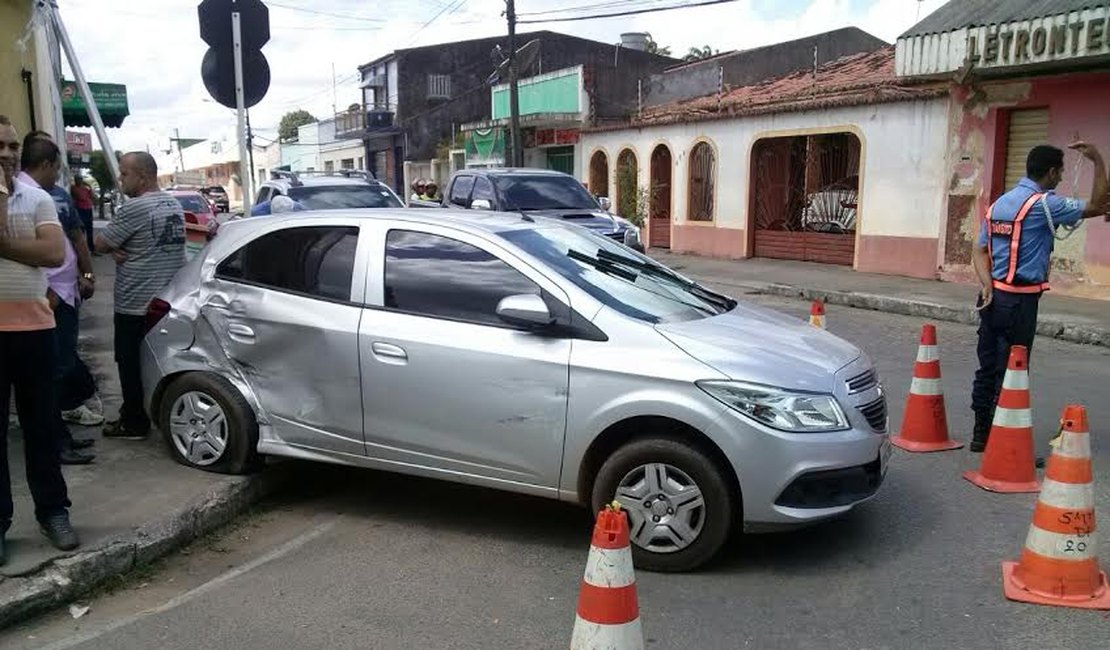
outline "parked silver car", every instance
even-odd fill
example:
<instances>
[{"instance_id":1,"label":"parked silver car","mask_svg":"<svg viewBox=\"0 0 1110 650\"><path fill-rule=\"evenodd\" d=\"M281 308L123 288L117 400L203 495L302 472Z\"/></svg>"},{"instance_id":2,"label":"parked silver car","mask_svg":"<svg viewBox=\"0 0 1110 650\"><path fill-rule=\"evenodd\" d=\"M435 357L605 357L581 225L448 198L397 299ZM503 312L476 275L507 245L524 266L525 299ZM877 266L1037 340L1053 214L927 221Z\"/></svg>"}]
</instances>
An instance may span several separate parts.
<instances>
[{"instance_id":1,"label":"parked silver car","mask_svg":"<svg viewBox=\"0 0 1110 650\"><path fill-rule=\"evenodd\" d=\"M853 346L800 320L720 295L603 236L561 221L515 214L381 209L372 211L301 212L229 223L152 304L142 360L147 406L177 460L200 469L236 473L254 469L261 455L287 456L416 474L583 503L595 511L615 498L628 510L636 560L642 569L689 570L711 559L741 522L750 531L802 525L839 515L874 495L885 475L888 453L886 405L878 376L869 359Z\"/></svg>"}]
</instances>

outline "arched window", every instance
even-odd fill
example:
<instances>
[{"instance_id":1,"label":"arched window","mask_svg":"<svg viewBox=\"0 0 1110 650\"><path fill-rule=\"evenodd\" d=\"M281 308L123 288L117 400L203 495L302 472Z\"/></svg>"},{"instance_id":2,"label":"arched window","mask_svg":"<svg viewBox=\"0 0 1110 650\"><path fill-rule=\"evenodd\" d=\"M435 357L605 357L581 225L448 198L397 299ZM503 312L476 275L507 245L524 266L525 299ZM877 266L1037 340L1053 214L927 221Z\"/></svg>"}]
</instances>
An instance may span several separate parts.
<instances>
[{"instance_id":1,"label":"arched window","mask_svg":"<svg viewBox=\"0 0 1110 650\"><path fill-rule=\"evenodd\" d=\"M591 158L589 169L589 191L594 195L598 197L609 197L609 192L608 182L609 178L609 169L607 156L604 151L596 151Z\"/></svg>"},{"instance_id":2,"label":"arched window","mask_svg":"<svg viewBox=\"0 0 1110 650\"><path fill-rule=\"evenodd\" d=\"M625 149L618 155L617 166L617 212L620 216L634 221L638 211L638 191L639 187L638 178L638 168L636 154L632 149Z\"/></svg>"},{"instance_id":3,"label":"arched window","mask_svg":"<svg viewBox=\"0 0 1110 650\"><path fill-rule=\"evenodd\" d=\"M706 142L698 142L691 150L689 158L688 203L687 219L691 221L712 221L714 217L716 182L716 163L715 154L711 145Z\"/></svg>"}]
</instances>

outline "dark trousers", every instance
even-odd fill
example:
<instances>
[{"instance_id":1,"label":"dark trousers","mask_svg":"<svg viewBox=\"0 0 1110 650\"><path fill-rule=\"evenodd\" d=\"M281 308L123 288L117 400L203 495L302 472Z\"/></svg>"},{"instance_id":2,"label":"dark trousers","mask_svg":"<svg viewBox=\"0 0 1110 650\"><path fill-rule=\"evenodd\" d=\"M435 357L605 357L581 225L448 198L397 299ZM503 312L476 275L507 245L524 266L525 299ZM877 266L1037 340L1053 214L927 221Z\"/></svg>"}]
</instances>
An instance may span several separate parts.
<instances>
[{"instance_id":1,"label":"dark trousers","mask_svg":"<svg viewBox=\"0 0 1110 650\"><path fill-rule=\"evenodd\" d=\"M975 375L972 393L972 408L978 418L991 419L1000 392L1008 362L1010 348L1015 345L1027 346L1030 356L1036 331L1040 294L1018 294L995 290L991 304L980 312L977 353L980 366Z\"/></svg>"},{"instance_id":2,"label":"dark trousers","mask_svg":"<svg viewBox=\"0 0 1110 650\"><path fill-rule=\"evenodd\" d=\"M140 353L143 336L145 317L115 313L114 318L114 335L115 357L119 373L123 403L120 410L120 420L122 424L139 432L146 431L150 426L150 422L143 408L143 392L140 363Z\"/></svg>"},{"instance_id":3,"label":"dark trousers","mask_svg":"<svg viewBox=\"0 0 1110 650\"><path fill-rule=\"evenodd\" d=\"M93 209L88 209L76 208L82 222L83 227L85 231L90 252L95 250L93 228Z\"/></svg>"},{"instance_id":4,"label":"dark trousers","mask_svg":"<svg viewBox=\"0 0 1110 650\"><path fill-rule=\"evenodd\" d=\"M66 449L72 445L73 437L71 432L61 416L62 411L75 409L95 394L95 383L88 369L79 357L77 352L79 315L77 308L60 301L54 310L55 322L55 362L54 383L56 404L54 426L61 446Z\"/></svg>"},{"instance_id":5,"label":"dark trousers","mask_svg":"<svg viewBox=\"0 0 1110 650\"><path fill-rule=\"evenodd\" d=\"M23 433L26 476L35 505L35 514L40 521L52 515L64 513L70 505L65 481L59 461L57 439L52 425L56 410L52 383L54 369L55 335L53 329L30 332L0 332L0 532L7 532L14 510L11 492L7 437L9 417L9 401L13 386L20 425Z\"/></svg>"}]
</instances>

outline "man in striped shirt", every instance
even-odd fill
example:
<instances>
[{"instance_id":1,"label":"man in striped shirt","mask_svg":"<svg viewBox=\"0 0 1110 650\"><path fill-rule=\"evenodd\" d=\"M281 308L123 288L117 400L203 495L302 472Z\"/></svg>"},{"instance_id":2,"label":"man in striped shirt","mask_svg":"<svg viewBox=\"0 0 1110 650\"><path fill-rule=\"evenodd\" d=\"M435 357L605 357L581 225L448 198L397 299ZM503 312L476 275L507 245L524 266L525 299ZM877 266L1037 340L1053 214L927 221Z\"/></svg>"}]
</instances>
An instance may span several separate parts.
<instances>
[{"instance_id":1,"label":"man in striped shirt","mask_svg":"<svg viewBox=\"0 0 1110 650\"><path fill-rule=\"evenodd\" d=\"M117 264L114 297L115 358L118 366L123 400L118 421L108 423L103 432L105 438L141 440L148 435L151 423L144 410L140 362L141 345L146 332L145 315L149 304L185 263L185 228L184 211L176 199L159 188L156 162L148 152L130 152L120 159L120 188L128 198L110 224L95 237L97 252L114 254Z\"/></svg>"},{"instance_id":2,"label":"man in striped shirt","mask_svg":"<svg viewBox=\"0 0 1110 650\"><path fill-rule=\"evenodd\" d=\"M9 398L14 387L20 425L23 433L27 479L35 505L35 514L45 535L58 549L71 550L80 544L68 517L69 502L66 483L62 474L53 422L54 410L53 374L55 353L54 318L47 297L47 280L43 269L62 265L65 255L64 235L59 224L53 200L46 192L16 180L21 142L8 117L0 116L0 247L0 564L7 560L4 539L14 513L7 453Z\"/></svg>"}]
</instances>

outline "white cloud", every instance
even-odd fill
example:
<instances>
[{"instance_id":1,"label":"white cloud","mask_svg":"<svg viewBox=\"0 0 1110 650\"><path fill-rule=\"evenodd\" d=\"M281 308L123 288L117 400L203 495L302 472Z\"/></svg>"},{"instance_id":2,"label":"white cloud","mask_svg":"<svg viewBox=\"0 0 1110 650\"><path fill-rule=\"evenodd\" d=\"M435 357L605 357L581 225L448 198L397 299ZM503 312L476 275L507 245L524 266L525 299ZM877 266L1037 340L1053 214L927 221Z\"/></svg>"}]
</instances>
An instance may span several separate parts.
<instances>
[{"instance_id":1,"label":"white cloud","mask_svg":"<svg viewBox=\"0 0 1110 650\"><path fill-rule=\"evenodd\" d=\"M266 98L250 112L256 133L272 136L282 113L302 107L320 117L359 99L354 77L357 66L399 48L504 34L503 0L382 0L373 4L358 0L282 0L279 4L300 7L301 11L270 5L271 39L263 50L271 66L272 83ZM234 129L234 112L212 102L200 78L200 63L207 46L200 40L196 8L200 0L159 0L142 4L121 0L67 0L59 6L89 80L127 84L132 112L122 129L108 130L115 149L155 148L177 128L183 137L208 137ZM890 42L917 21L943 4L943 0L811 0L803 11L776 10L779 15L770 16L752 0L741 0L734 3L610 19L519 26L521 31L550 29L606 42L617 42L622 31L647 31L679 56L693 46L709 45L718 50L746 49L854 25ZM519 14L587 4L580 0L517 0ZM346 19L302 10L386 20L382 22ZM341 84L332 97L332 65ZM426 28L421 26L441 10L445 12Z\"/></svg>"}]
</instances>

